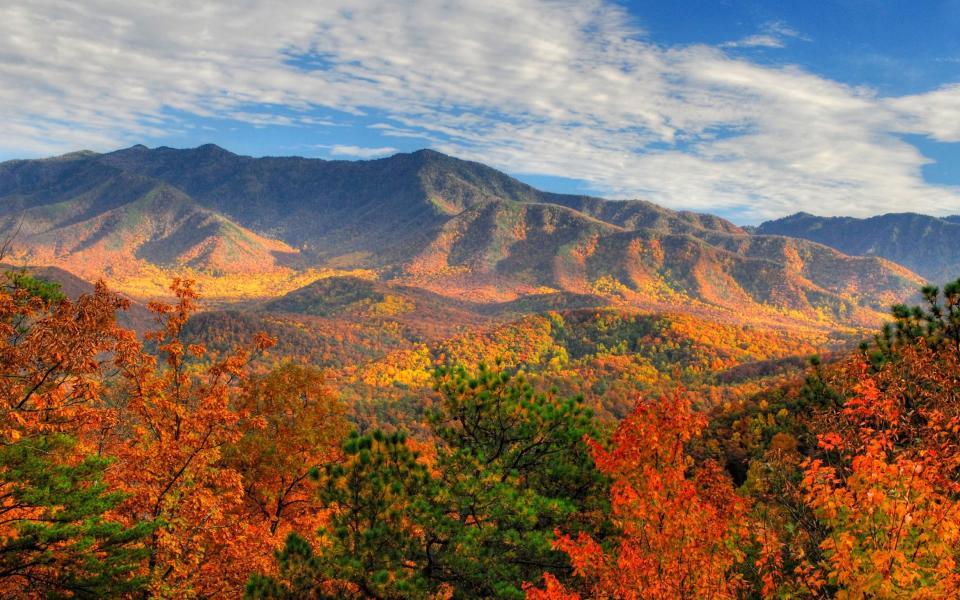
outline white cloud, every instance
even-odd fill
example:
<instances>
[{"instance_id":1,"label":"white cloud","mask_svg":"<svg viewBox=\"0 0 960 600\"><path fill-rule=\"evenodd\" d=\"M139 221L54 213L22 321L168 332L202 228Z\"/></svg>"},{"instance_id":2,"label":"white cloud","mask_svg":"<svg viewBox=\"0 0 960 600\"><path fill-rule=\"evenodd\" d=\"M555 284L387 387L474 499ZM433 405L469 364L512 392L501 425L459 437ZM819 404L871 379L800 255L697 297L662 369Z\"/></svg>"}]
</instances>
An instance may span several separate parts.
<instances>
[{"instance_id":1,"label":"white cloud","mask_svg":"<svg viewBox=\"0 0 960 600\"><path fill-rule=\"evenodd\" d=\"M329 148L329 154L336 156L349 156L361 158L369 158L388 155L396 153L398 149L391 147L363 147L348 145L334 145Z\"/></svg>"},{"instance_id":2,"label":"white cloud","mask_svg":"<svg viewBox=\"0 0 960 600\"><path fill-rule=\"evenodd\" d=\"M764 24L761 28L762 33L751 35L739 40L722 43L719 47L728 48L784 48L787 44L786 40L791 39L796 39L807 42L812 41L809 37L805 36L798 31L788 26L783 21L771 21Z\"/></svg>"},{"instance_id":3,"label":"white cloud","mask_svg":"<svg viewBox=\"0 0 960 600\"><path fill-rule=\"evenodd\" d=\"M780 38L772 35L764 34L755 34L737 41L723 43L720 47L735 48L742 47L751 48L756 47L777 48L781 48L785 47L785 42Z\"/></svg>"},{"instance_id":4,"label":"white cloud","mask_svg":"<svg viewBox=\"0 0 960 600\"><path fill-rule=\"evenodd\" d=\"M887 100L887 105L899 112L904 122L904 129L927 135L940 142L960 142L960 84L953 84L926 94L906 96Z\"/></svg>"},{"instance_id":5,"label":"white cloud","mask_svg":"<svg viewBox=\"0 0 960 600\"><path fill-rule=\"evenodd\" d=\"M129 0L33 0L27 5L0 4L0 150L9 153L52 153L86 147L103 150L187 127L181 115L219 116L257 124L316 127L318 108L375 115L380 135L423 139L425 145L512 171L580 178L609 195L646 198L673 207L726 212L755 220L797 211L862 215L907 209L934 213L959 211L959 190L925 183L920 170L928 160L900 137L907 132L960 142L960 87L950 86L925 94L897 98L838 83L794 67L765 66L710 46L663 47L647 40L623 9L600 0L418 0L288 1L279 6L272 0L146 3ZM781 23L770 23L758 35L768 43L804 36Z\"/></svg>"},{"instance_id":6,"label":"white cloud","mask_svg":"<svg viewBox=\"0 0 960 600\"><path fill-rule=\"evenodd\" d=\"M782 21L769 21L763 25L762 29L769 34L782 36L788 38L793 38L808 42L812 41L811 38L792 28Z\"/></svg>"}]
</instances>

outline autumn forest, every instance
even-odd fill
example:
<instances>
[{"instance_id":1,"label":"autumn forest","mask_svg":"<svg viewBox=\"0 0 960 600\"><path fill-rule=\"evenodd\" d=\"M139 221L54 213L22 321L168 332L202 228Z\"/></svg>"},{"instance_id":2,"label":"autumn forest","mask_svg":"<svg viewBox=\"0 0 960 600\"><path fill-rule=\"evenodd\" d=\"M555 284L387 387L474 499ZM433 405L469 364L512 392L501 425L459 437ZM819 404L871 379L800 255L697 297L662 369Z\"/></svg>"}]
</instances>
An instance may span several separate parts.
<instances>
[{"instance_id":1,"label":"autumn forest","mask_svg":"<svg viewBox=\"0 0 960 600\"><path fill-rule=\"evenodd\" d=\"M426 151L369 161L243 157L210 145L190 150L133 148L0 163L0 408L0 598L709 599L734 598L952 598L960 592L960 280L936 288L927 282L951 270L956 221L917 215L889 216L889 230L873 230L891 258L768 230L813 221L810 215L748 229L711 215L671 210L652 203L544 193L484 165ZM916 227L925 230L905 259L901 236ZM838 221L809 226L820 237Z\"/></svg>"},{"instance_id":2,"label":"autumn forest","mask_svg":"<svg viewBox=\"0 0 960 600\"><path fill-rule=\"evenodd\" d=\"M0 600L957 600L960 593L960 0L684 0L0 0Z\"/></svg>"},{"instance_id":3,"label":"autumn forest","mask_svg":"<svg viewBox=\"0 0 960 600\"><path fill-rule=\"evenodd\" d=\"M174 281L175 302L149 304L155 327L141 337L117 324L117 314L130 304L101 285L75 300L23 271L9 271L0 292L3 390L0 585L4 596L85 597L417 598L520 597L536 598L949 597L958 593L957 436L960 429L960 282L923 290L924 305L894 307L893 320L858 349L808 364L802 376L766 376L764 387L687 387L679 380L656 393L610 380L605 363L626 355L616 348L597 351L590 367L580 367L561 390L558 365L500 360L438 365L418 389L425 408L379 421L346 402L324 370L304 362L268 358L277 341L264 333L216 353L184 336L199 299L192 281ZM626 341L642 335L628 319L612 323Z\"/></svg>"}]
</instances>

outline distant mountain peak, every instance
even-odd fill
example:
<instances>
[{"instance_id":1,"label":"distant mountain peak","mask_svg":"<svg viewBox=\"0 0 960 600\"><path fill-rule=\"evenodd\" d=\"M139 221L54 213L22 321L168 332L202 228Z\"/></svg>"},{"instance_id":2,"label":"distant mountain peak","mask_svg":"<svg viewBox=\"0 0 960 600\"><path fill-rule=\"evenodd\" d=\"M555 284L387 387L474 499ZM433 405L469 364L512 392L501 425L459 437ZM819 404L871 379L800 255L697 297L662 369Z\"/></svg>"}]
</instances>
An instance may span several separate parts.
<instances>
[{"instance_id":1,"label":"distant mountain peak","mask_svg":"<svg viewBox=\"0 0 960 600\"><path fill-rule=\"evenodd\" d=\"M960 217L941 218L909 212L878 215L869 218L839 217L821 217L802 213L760 224L756 233L798 237L824 244L850 255L879 256L909 268L930 281L941 282L954 279L960 275Z\"/></svg>"},{"instance_id":2,"label":"distant mountain peak","mask_svg":"<svg viewBox=\"0 0 960 600\"><path fill-rule=\"evenodd\" d=\"M236 156L236 154L225 149L215 144L211 143L207 143L197 147L193 151L201 152L207 154L224 154L229 155Z\"/></svg>"},{"instance_id":3,"label":"distant mountain peak","mask_svg":"<svg viewBox=\"0 0 960 600\"><path fill-rule=\"evenodd\" d=\"M62 161L78 160L98 156L98 153L88 149L71 152L47 159L47 160Z\"/></svg>"},{"instance_id":4,"label":"distant mountain peak","mask_svg":"<svg viewBox=\"0 0 960 600\"><path fill-rule=\"evenodd\" d=\"M436 157L452 158L452 157L430 148L424 148L411 152L410 154L415 156Z\"/></svg>"},{"instance_id":5,"label":"distant mountain peak","mask_svg":"<svg viewBox=\"0 0 960 600\"><path fill-rule=\"evenodd\" d=\"M212 155L218 155L239 156L213 143L207 143L193 148L176 148L168 146L159 146L152 149L143 144L138 144L109 153L112 155L147 155L157 153L195 154Z\"/></svg>"},{"instance_id":6,"label":"distant mountain peak","mask_svg":"<svg viewBox=\"0 0 960 600\"><path fill-rule=\"evenodd\" d=\"M116 150L108 153L110 155L126 155L135 154L139 155L148 153L151 151L150 148L143 144L136 144L129 147Z\"/></svg>"}]
</instances>

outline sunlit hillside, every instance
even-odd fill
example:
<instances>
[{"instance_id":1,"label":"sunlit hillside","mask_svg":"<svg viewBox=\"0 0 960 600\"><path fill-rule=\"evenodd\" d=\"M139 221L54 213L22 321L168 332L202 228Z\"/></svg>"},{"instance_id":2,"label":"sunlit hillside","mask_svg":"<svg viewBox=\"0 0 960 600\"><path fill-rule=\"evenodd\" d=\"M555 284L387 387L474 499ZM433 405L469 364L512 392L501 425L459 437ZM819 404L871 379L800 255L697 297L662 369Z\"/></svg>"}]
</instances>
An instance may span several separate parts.
<instances>
[{"instance_id":1,"label":"sunlit hillside","mask_svg":"<svg viewBox=\"0 0 960 600\"><path fill-rule=\"evenodd\" d=\"M960 596L960 0L822 2L551 0L202 0L31 0L0 5L0 600L945 600Z\"/></svg>"},{"instance_id":2,"label":"sunlit hillside","mask_svg":"<svg viewBox=\"0 0 960 600\"><path fill-rule=\"evenodd\" d=\"M197 279L209 302L249 301L281 296L330 275L355 275L424 290L459 301L494 305L557 293L554 309L569 297L596 297L599 303L657 311L728 312L737 319L750 315L843 327L873 325L881 321L887 305L907 298L923 279L904 268L881 259L850 256L802 239L751 234L718 217L670 210L645 202L619 202L542 192L486 166L427 151L370 161L329 161L294 158L249 158L209 145L191 150L131 148L107 154L79 153L48 160L7 162L0 166L0 213L3 234L12 240L11 258L23 264L60 267L91 281L101 277L124 293L141 300L162 297L168 281L177 274Z\"/></svg>"}]
</instances>

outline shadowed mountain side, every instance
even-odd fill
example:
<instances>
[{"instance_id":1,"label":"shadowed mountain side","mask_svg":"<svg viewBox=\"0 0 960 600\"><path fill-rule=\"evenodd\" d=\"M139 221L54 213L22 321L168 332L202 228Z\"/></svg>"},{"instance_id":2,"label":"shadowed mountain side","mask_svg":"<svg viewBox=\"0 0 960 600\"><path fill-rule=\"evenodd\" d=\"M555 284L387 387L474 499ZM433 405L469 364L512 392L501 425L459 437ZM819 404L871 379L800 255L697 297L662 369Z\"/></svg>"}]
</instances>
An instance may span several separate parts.
<instances>
[{"instance_id":1,"label":"shadowed mountain side","mask_svg":"<svg viewBox=\"0 0 960 600\"><path fill-rule=\"evenodd\" d=\"M421 254L443 230L449 230L449 218L504 202L549 204L567 207L594 219L626 229L655 228L684 233L704 229L743 234L735 225L713 216L676 212L645 202L624 201L614 202L583 196L573 196L543 192L480 163L465 161L428 150L367 161L330 161L292 157L251 158L236 155L209 144L193 150L131 148L102 156L101 161L172 183L205 205L242 224L329 259L339 259L340 266L391 266Z\"/></svg>"},{"instance_id":2,"label":"shadowed mountain side","mask_svg":"<svg viewBox=\"0 0 960 600\"><path fill-rule=\"evenodd\" d=\"M435 154L427 151L372 161L327 161L294 157L254 158L237 156L211 145L192 150L146 149L136 147L103 156L103 162L169 182L208 206L241 224L283 240L325 260L339 260L339 265L384 266L405 260L429 242L449 215L497 197L498 188L480 188L461 178L459 171L448 172L434 165Z\"/></svg>"},{"instance_id":3,"label":"shadowed mountain side","mask_svg":"<svg viewBox=\"0 0 960 600\"><path fill-rule=\"evenodd\" d=\"M21 165L10 179L29 180L19 191L5 196L0 204L0 235L12 238L14 251L29 263L59 265L92 280L104 275L134 274L145 263L166 268L190 268L217 273L255 273L273 270L296 258L296 251L284 243L258 235L195 203L180 190L162 182L97 164L80 166L82 159L55 161L30 161L35 168ZM56 188L49 164L63 168L64 184ZM0 180L7 181L1 168L8 165L0 165ZM54 194L55 189L62 189L62 195Z\"/></svg>"},{"instance_id":4,"label":"shadowed mountain side","mask_svg":"<svg viewBox=\"0 0 960 600\"><path fill-rule=\"evenodd\" d=\"M757 228L757 233L785 235L808 239L830 246L850 255L880 256L908 268L934 283L941 283L960 277L960 216L940 218L912 213L889 214L863 219L848 217L817 217L803 212L782 219L765 222Z\"/></svg>"}]
</instances>

